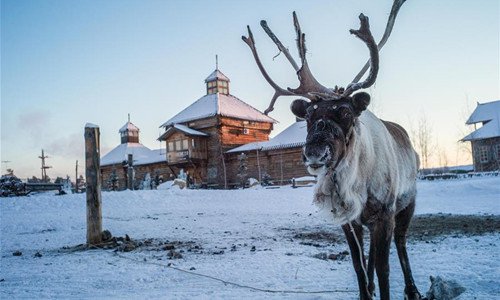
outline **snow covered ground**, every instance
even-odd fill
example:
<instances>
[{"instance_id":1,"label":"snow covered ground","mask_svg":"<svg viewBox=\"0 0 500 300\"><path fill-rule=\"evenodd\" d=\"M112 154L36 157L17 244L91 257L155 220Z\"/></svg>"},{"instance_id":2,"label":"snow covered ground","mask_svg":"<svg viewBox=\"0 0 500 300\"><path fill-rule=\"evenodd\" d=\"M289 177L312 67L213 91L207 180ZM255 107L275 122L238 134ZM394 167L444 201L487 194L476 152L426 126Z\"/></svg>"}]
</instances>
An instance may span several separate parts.
<instances>
[{"instance_id":1,"label":"snow covered ground","mask_svg":"<svg viewBox=\"0 0 500 300\"><path fill-rule=\"evenodd\" d=\"M172 190L103 192L103 227L111 231L114 236L128 236L138 240L151 239L175 244L175 249L184 257L170 260L165 249L141 249L116 253L111 250L95 250L75 252L60 251L64 246L74 246L85 242L85 194L56 196L49 193L26 197L0 199L1 219L1 239L0 298L153 298L186 299L196 298L257 299L267 298L304 299L357 299L357 284L349 256L335 260L325 260L314 257L323 254L337 254L347 250L340 229L321 216L312 202L312 188L297 188L284 187L279 189L219 190ZM410 240L408 248L416 282L421 292L425 293L429 287L429 275L437 275L456 280L468 289L459 299L500 299L500 228L494 232L481 235L450 235L424 241ZM500 177L418 183L419 195L416 214L450 214L500 215ZM402 299L404 285L394 245L391 252L391 292L394 299ZM211 276L240 285L227 284L180 270ZM315 239L319 235L326 235L332 239ZM22 251L22 256L13 256L14 251ZM289 292L264 292L257 289Z\"/></svg>"}]
</instances>

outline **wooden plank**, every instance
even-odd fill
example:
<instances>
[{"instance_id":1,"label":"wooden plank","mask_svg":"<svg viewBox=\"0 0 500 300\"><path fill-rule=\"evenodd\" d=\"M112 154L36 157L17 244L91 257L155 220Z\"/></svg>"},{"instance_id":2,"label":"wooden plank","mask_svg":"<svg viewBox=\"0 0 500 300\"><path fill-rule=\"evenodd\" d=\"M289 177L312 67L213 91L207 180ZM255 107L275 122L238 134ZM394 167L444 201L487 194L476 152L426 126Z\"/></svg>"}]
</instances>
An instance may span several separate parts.
<instances>
[{"instance_id":1,"label":"wooden plank","mask_svg":"<svg viewBox=\"0 0 500 300\"><path fill-rule=\"evenodd\" d=\"M85 131L84 135L85 139L86 175L87 189L86 190L87 222L87 244L92 245L100 244L102 241L101 235L102 229L101 189L100 170L100 133L98 125L88 124L85 127Z\"/></svg>"}]
</instances>

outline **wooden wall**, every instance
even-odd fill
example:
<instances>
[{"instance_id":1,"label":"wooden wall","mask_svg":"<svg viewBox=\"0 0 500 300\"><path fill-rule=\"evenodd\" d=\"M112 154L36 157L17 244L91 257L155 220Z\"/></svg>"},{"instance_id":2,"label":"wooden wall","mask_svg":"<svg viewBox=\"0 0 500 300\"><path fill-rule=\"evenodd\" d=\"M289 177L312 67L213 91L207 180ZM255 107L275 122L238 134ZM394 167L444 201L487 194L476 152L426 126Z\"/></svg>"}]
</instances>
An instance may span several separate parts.
<instances>
[{"instance_id":1,"label":"wooden wall","mask_svg":"<svg viewBox=\"0 0 500 300\"><path fill-rule=\"evenodd\" d=\"M226 156L225 152L238 146L252 142L259 141L265 141L269 140L269 135L273 127L272 123L248 121L226 117L216 116L214 117L190 122L183 124L189 127L209 134L207 141L207 159L206 164L199 172L203 174L204 182L210 186L223 188L225 183L224 176L224 163L222 158ZM229 166L226 161L226 175L228 183L235 180L228 171Z\"/></svg>"},{"instance_id":2,"label":"wooden wall","mask_svg":"<svg viewBox=\"0 0 500 300\"><path fill-rule=\"evenodd\" d=\"M172 173L170 169L166 163L161 162L152 164L140 165L134 166L135 174L135 186L138 187L139 183L143 181L148 172L153 180L156 175L160 176L164 182L171 179ZM127 168L122 166L122 164L114 164L116 165L101 166L101 176L102 186L103 190L111 190L111 186L109 180L114 169L116 170L117 180L117 190L125 190L127 187Z\"/></svg>"},{"instance_id":3,"label":"wooden wall","mask_svg":"<svg viewBox=\"0 0 500 300\"><path fill-rule=\"evenodd\" d=\"M472 150L474 169L475 172L480 172L500 170L500 155L499 151L497 147L500 147L500 137L496 137L494 138L485 139L479 140L471 141L472 145ZM481 162L480 157L480 150L484 147L487 151L487 162Z\"/></svg>"},{"instance_id":4,"label":"wooden wall","mask_svg":"<svg viewBox=\"0 0 500 300\"><path fill-rule=\"evenodd\" d=\"M281 149L261 152L258 153L259 157L259 162L261 173L261 177L265 172L270 176L272 181L279 182L283 179L286 183L292 179L310 175L307 171L305 166L302 161L301 155L302 151L302 147L297 147L293 148ZM231 178L231 183L237 183L238 179L237 175L240 163L238 156L242 153L232 153L227 155L227 161L229 178ZM247 155L248 177L259 179L259 170L257 162L257 151L244 152Z\"/></svg>"},{"instance_id":5,"label":"wooden wall","mask_svg":"<svg viewBox=\"0 0 500 300\"><path fill-rule=\"evenodd\" d=\"M241 120L225 117L220 117L220 131L222 138L222 143L224 146L233 148L238 146L257 141L269 141L269 135L273 127L273 123L259 122L247 121Z\"/></svg>"}]
</instances>

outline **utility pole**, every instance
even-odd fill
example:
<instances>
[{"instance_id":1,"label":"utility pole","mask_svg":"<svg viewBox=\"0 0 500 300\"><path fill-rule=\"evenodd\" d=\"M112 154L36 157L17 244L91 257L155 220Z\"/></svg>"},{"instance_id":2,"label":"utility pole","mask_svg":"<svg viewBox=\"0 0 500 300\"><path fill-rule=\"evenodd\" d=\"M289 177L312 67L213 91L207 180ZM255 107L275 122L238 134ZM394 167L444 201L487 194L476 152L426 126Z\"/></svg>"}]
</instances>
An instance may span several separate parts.
<instances>
[{"instance_id":1,"label":"utility pole","mask_svg":"<svg viewBox=\"0 0 500 300\"><path fill-rule=\"evenodd\" d=\"M44 155L44 151L42 148L42 153L39 157L41 160L41 171L42 179L41 177L42 182L46 182L47 180L47 175L46 170L53 167L45 165L45 159L49 157Z\"/></svg>"}]
</instances>

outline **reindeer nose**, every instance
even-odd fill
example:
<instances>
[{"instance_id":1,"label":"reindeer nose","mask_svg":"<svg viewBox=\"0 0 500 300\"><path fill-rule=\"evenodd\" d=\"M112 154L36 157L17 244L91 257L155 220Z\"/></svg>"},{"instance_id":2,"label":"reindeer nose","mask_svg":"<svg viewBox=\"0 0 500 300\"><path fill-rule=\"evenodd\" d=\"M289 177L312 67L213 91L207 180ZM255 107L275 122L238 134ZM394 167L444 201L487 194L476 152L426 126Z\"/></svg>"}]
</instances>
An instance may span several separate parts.
<instances>
[{"instance_id":1,"label":"reindeer nose","mask_svg":"<svg viewBox=\"0 0 500 300\"><path fill-rule=\"evenodd\" d=\"M327 161L329 156L329 152L325 149L306 148L303 154L302 153L302 157L305 163L310 166L314 165L317 166L323 166Z\"/></svg>"}]
</instances>

